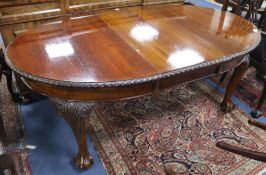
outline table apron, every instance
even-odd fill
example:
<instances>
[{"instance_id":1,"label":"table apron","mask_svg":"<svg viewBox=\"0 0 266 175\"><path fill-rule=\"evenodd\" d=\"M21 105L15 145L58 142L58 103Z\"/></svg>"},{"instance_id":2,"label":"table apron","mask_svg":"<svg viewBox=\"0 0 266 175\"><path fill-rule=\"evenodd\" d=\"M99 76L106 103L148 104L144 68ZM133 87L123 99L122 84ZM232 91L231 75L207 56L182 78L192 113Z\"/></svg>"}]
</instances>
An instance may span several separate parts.
<instances>
[{"instance_id":1,"label":"table apron","mask_svg":"<svg viewBox=\"0 0 266 175\"><path fill-rule=\"evenodd\" d=\"M218 64L212 65L183 72L171 77L157 80L152 82L127 86L115 87L89 88L69 87L64 87L56 86L51 84L47 84L31 80L24 77L23 79L25 84L32 89L32 90L47 96L52 97L70 100L75 100L100 101L109 101L121 99L126 99L140 96L149 94L158 93L158 91L168 88L172 86L188 82L195 80L224 72L233 69L239 65L243 60L245 56L242 56L229 61Z\"/></svg>"}]
</instances>

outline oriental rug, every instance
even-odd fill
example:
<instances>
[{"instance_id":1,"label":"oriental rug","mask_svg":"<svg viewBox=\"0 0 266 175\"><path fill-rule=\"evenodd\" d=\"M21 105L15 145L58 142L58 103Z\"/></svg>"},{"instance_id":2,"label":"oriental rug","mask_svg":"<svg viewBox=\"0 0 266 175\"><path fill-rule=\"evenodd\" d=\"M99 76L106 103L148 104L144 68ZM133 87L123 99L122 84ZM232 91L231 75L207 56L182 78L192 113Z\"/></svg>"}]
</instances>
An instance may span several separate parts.
<instances>
[{"instance_id":1,"label":"oriental rug","mask_svg":"<svg viewBox=\"0 0 266 175\"><path fill-rule=\"evenodd\" d=\"M15 165L18 173L18 175L30 175L31 173L27 158L27 152L23 149L19 149L15 146L24 140L24 131L19 104L17 104L13 102L10 94L7 88L6 80L5 76L2 76L2 78L0 86L0 114L2 118L4 124L4 128L7 136L7 143L9 144L8 149ZM3 149L2 144L0 139L0 153L3 153Z\"/></svg>"},{"instance_id":2,"label":"oriental rug","mask_svg":"<svg viewBox=\"0 0 266 175\"><path fill-rule=\"evenodd\" d=\"M138 175L154 175L165 174L165 167L173 169L180 175L187 174L245 174L249 175L261 173L266 166L266 164L224 151L215 146L215 142L219 140L223 140L239 147L266 152L266 138L265 131L247 124L248 115L238 108L230 113L226 114L219 111L219 105L222 100L223 96L217 91L201 80L178 86L174 88L163 92L157 96L147 96L136 99L124 101L105 103L94 108L91 117L88 118L86 123L95 147L105 166L108 174Z\"/></svg>"},{"instance_id":3,"label":"oriental rug","mask_svg":"<svg viewBox=\"0 0 266 175\"><path fill-rule=\"evenodd\" d=\"M263 82L256 79L256 72L255 68L250 67L248 70L240 81L238 85L234 94L241 100L245 102L254 109L257 105L259 99L263 90ZM220 85L224 88L226 87L231 77L232 72L230 72L226 77L226 78ZM214 76L210 79L213 81L218 84L219 84L219 76ZM263 106L262 107L262 111L264 116L266 116L266 101L265 101Z\"/></svg>"}]
</instances>

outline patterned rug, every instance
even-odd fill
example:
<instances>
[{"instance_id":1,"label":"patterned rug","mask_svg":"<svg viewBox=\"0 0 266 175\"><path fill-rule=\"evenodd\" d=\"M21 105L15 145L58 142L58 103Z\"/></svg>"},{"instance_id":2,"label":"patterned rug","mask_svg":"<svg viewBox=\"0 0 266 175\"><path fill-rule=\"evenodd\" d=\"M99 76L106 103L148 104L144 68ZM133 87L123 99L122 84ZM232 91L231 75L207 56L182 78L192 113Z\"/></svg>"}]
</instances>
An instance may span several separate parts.
<instances>
[{"instance_id":1,"label":"patterned rug","mask_svg":"<svg viewBox=\"0 0 266 175\"><path fill-rule=\"evenodd\" d=\"M222 95L203 81L197 81L187 84L185 84L164 92L159 96L151 97L147 96L141 98L124 101L103 104L96 107L91 116L87 121L87 126L95 147L103 161L107 171L110 174L127 174L154 175L165 174L164 167L174 169L179 175L188 174L246 174L250 175L260 173L266 166L266 164L224 151L215 147L215 142L219 140L223 140L234 145L244 148L262 151L266 151L266 138L265 131L254 127L247 124L248 115L238 108L231 113L225 115L219 111L219 104L222 100Z\"/></svg>"},{"instance_id":2,"label":"patterned rug","mask_svg":"<svg viewBox=\"0 0 266 175\"><path fill-rule=\"evenodd\" d=\"M263 84L262 82L257 80L256 77L256 72L255 68L249 68L248 70L243 77L238 85L234 94L236 96L240 99L245 102L253 108L256 108L257 104L262 92L263 88ZM221 83L222 88L223 87L226 87L230 79L232 72L229 73L223 83ZM214 76L210 79L212 80L216 83L217 83L218 85L220 76ZM266 100L262 108L263 115L266 116Z\"/></svg>"},{"instance_id":3,"label":"patterned rug","mask_svg":"<svg viewBox=\"0 0 266 175\"><path fill-rule=\"evenodd\" d=\"M11 156L13 160L19 175L30 175L31 171L28 164L27 158L27 154L28 153L23 150L17 150L13 148L15 144L17 144L23 140L24 136L24 131L22 123L21 115L20 110L18 104L13 103L12 99L7 88L5 75L4 77L3 75L1 82L0 89L0 106L1 104L0 112L2 119L4 123L4 127L7 135L9 145L9 149L11 153ZM4 152L3 151L3 148L0 139L0 153Z\"/></svg>"}]
</instances>

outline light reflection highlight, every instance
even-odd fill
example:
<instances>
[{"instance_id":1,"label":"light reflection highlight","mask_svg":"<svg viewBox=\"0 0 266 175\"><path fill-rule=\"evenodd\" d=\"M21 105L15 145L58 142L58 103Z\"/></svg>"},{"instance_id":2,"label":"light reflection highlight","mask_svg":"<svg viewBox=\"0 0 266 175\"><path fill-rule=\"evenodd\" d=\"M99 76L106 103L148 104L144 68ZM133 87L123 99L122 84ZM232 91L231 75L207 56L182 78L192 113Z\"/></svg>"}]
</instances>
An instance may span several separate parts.
<instances>
[{"instance_id":1,"label":"light reflection highlight","mask_svg":"<svg viewBox=\"0 0 266 175\"><path fill-rule=\"evenodd\" d=\"M130 36L136 40L140 42L144 42L151 41L157 39L159 35L159 31L152 26L148 24L139 24L132 28L132 30L130 32Z\"/></svg>"},{"instance_id":2,"label":"light reflection highlight","mask_svg":"<svg viewBox=\"0 0 266 175\"><path fill-rule=\"evenodd\" d=\"M55 24L59 24L63 22L64 21L54 21L56 22L47 23L42 25L48 25Z\"/></svg>"},{"instance_id":3,"label":"light reflection highlight","mask_svg":"<svg viewBox=\"0 0 266 175\"><path fill-rule=\"evenodd\" d=\"M177 50L172 53L168 58L168 63L175 68L181 68L189 66L200 63L204 61L204 57L194 50L188 49L184 49L186 50Z\"/></svg>"},{"instance_id":4,"label":"light reflection highlight","mask_svg":"<svg viewBox=\"0 0 266 175\"><path fill-rule=\"evenodd\" d=\"M47 44L45 47L45 49L50 59L51 58L55 58L59 57L66 56L74 55L74 50L71 44L72 43L66 42L62 42L64 43L57 43Z\"/></svg>"},{"instance_id":5,"label":"light reflection highlight","mask_svg":"<svg viewBox=\"0 0 266 175\"><path fill-rule=\"evenodd\" d=\"M90 83L97 82L97 79L95 79L93 74L89 73L85 73L81 75L79 75L73 76L73 74L70 78L69 76L69 81L81 82L85 82Z\"/></svg>"},{"instance_id":6,"label":"light reflection highlight","mask_svg":"<svg viewBox=\"0 0 266 175\"><path fill-rule=\"evenodd\" d=\"M74 17L70 17L71 20L81 19L89 17L92 17L94 15L86 15L84 16L80 16Z\"/></svg>"}]
</instances>

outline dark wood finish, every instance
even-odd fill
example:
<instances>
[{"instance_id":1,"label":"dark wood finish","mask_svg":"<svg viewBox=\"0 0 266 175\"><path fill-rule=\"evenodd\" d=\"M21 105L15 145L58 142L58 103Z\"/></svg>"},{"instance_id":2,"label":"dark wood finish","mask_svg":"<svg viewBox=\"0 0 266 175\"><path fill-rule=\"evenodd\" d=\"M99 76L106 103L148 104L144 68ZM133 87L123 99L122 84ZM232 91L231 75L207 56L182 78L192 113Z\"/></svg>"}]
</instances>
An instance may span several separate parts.
<instances>
[{"instance_id":1,"label":"dark wood finish","mask_svg":"<svg viewBox=\"0 0 266 175\"><path fill-rule=\"evenodd\" d=\"M174 77L169 78L160 80L160 81L148 83L137 85L121 87L117 87L101 88L101 90L98 88L86 88L56 87L52 85L41 83L26 79L25 82L32 90L37 91L43 94L48 94L52 97L59 97L67 99L84 100L100 101L122 99L129 98L133 96L140 96L146 94L150 94L154 92L154 87L158 87L159 91L174 85L183 83L197 79L203 77L216 74L220 71L226 71L232 69L242 61L242 58L227 62L228 64L211 66L207 68L203 68L181 74Z\"/></svg>"},{"instance_id":2,"label":"dark wood finish","mask_svg":"<svg viewBox=\"0 0 266 175\"><path fill-rule=\"evenodd\" d=\"M218 141L216 145L216 146L220 148L237 154L253 159L261 161L266 162L266 153L264 153L256 151L248 150L236 147L237 146L233 146L222 141ZM250 124L258 127L262 129L266 130L266 124L261 122L259 122L253 119L249 119L248 122Z\"/></svg>"},{"instance_id":3,"label":"dark wood finish","mask_svg":"<svg viewBox=\"0 0 266 175\"><path fill-rule=\"evenodd\" d=\"M84 111L72 100L106 101L132 97L154 93L171 86L233 69L239 65L228 89L224 104L229 104L233 90L247 63L246 54L258 44L260 35L256 28L248 21L238 16L218 10L172 4L170 5L158 5L104 10L80 16L73 15L65 18L59 23L37 27L22 33L9 46L6 57L7 63L17 74L21 76L27 85L34 90L50 97L65 99L61 101L53 103L57 108L62 108L61 113L71 125L79 147L79 157L86 157L89 163L78 163L79 168L87 168L91 163L89 154L86 150L84 129L79 112L73 113L68 111ZM62 113L65 109L69 112Z\"/></svg>"},{"instance_id":4,"label":"dark wood finish","mask_svg":"<svg viewBox=\"0 0 266 175\"><path fill-rule=\"evenodd\" d=\"M216 144L216 146L224 150L237 154L241 155L248 158L264 162L266 162L266 153L261 152L257 151L249 150L241 148L240 148L236 146L231 145L223 141L218 141ZM252 125L256 126L262 129L266 130L266 124L261 122L259 122L253 119L249 119L248 123Z\"/></svg>"},{"instance_id":5,"label":"dark wood finish","mask_svg":"<svg viewBox=\"0 0 266 175\"><path fill-rule=\"evenodd\" d=\"M227 11L229 4L229 0L223 0L223 4L222 9L223 11Z\"/></svg>"},{"instance_id":6,"label":"dark wood finish","mask_svg":"<svg viewBox=\"0 0 266 175\"><path fill-rule=\"evenodd\" d=\"M265 79L262 79L264 84L263 86L263 90L260 98L259 99L256 109L254 109L251 113L252 117L257 118L258 118L262 116L262 112L261 109L265 101L266 97L266 76L262 77Z\"/></svg>"},{"instance_id":7,"label":"dark wood finish","mask_svg":"<svg viewBox=\"0 0 266 175\"><path fill-rule=\"evenodd\" d=\"M86 116L89 116L92 109L93 104L92 103L68 101L56 99L51 99L51 102L54 104L55 108L60 115L66 120L71 127L77 142L78 148L78 152L74 159L75 162L77 167L81 169L86 169L90 167L93 163L92 157L88 151L87 145L86 130L85 121L84 121Z\"/></svg>"},{"instance_id":8,"label":"dark wood finish","mask_svg":"<svg viewBox=\"0 0 266 175\"><path fill-rule=\"evenodd\" d=\"M250 124L258 127L262 129L266 130L266 124L261 122L259 122L253 119L251 119L247 122Z\"/></svg>"},{"instance_id":9,"label":"dark wood finish","mask_svg":"<svg viewBox=\"0 0 266 175\"><path fill-rule=\"evenodd\" d=\"M239 148L235 146L233 146L223 141L218 141L220 142L217 142L216 146L220 148L228 151L234 153L241 155L245 157L247 157L251 159L254 159L259 161L266 162L266 153L259 152L250 150L242 149L244 148Z\"/></svg>"},{"instance_id":10,"label":"dark wood finish","mask_svg":"<svg viewBox=\"0 0 266 175\"><path fill-rule=\"evenodd\" d=\"M259 11L261 17L259 20L259 22L255 21L261 29L262 31L261 36L262 34L262 40L260 44L250 55L250 66L255 67L257 72L257 77L261 80L263 81L264 85L263 91L258 103L258 104L255 110L253 110L251 114L255 118L262 116L262 112L260 110L265 100L266 96L266 34L265 36L266 28L266 8L263 13L263 11ZM222 141L218 141L216 145L218 147L225 150L256 160L266 162L266 153L250 150L248 150L234 146ZM262 129L266 130L266 124L264 123L259 122L253 119L251 119L247 122L250 124L258 127ZM226 74L225 73L221 79L222 82L226 75ZM250 14L255 13L250 11ZM259 12L256 9L255 12Z\"/></svg>"},{"instance_id":11,"label":"dark wood finish","mask_svg":"<svg viewBox=\"0 0 266 175\"><path fill-rule=\"evenodd\" d=\"M222 103L221 104L221 110L225 112L227 112L234 109L234 105L231 100L231 97L238 83L248 68L249 64L249 60L248 55L243 62L238 67L234 69L234 73L233 74L226 90L224 99Z\"/></svg>"},{"instance_id":12,"label":"dark wood finish","mask_svg":"<svg viewBox=\"0 0 266 175\"><path fill-rule=\"evenodd\" d=\"M116 8L128 6L144 5L148 1L136 0L0 0L0 31L3 35L6 46L19 34L24 31L25 31L34 26L42 24L47 24L57 22L61 22L65 16L74 13L81 13L84 11L89 11L93 13L95 9ZM29 96L30 92L28 88L24 86L21 82L20 78L15 75L16 82L18 86L19 92L25 97ZM184 0L149 0L149 3L158 3L175 2L182 3ZM31 99L22 99L25 101L29 101Z\"/></svg>"},{"instance_id":13,"label":"dark wood finish","mask_svg":"<svg viewBox=\"0 0 266 175\"><path fill-rule=\"evenodd\" d=\"M250 3L246 2L250 0L223 0L223 4L222 9L223 11L227 11L230 6L232 8L230 12L234 13L241 16L242 12L245 11L247 12L247 10L248 12L247 7L249 4Z\"/></svg>"},{"instance_id":14,"label":"dark wood finish","mask_svg":"<svg viewBox=\"0 0 266 175\"><path fill-rule=\"evenodd\" d=\"M241 15L243 11L248 11L246 18L248 19L258 26L258 28L262 31L261 36L262 40L260 44L250 55L250 64L249 66L256 68L257 74L257 78L263 82L264 86L263 91L256 108L251 113L251 115L255 118L261 117L262 115L261 108L265 100L266 96L266 86L265 88L266 80L266 33L265 35L266 29L266 6L263 10L261 6L263 2L263 0L254 0L256 1L245 0L236 2L232 2L228 0L223 1L223 10L227 10L228 7L230 3L233 4L233 7L239 10L234 11L234 10L231 12ZM227 73L228 72L224 73L220 79L220 83L221 82L226 78ZM257 18L260 17L259 19Z\"/></svg>"},{"instance_id":15,"label":"dark wood finish","mask_svg":"<svg viewBox=\"0 0 266 175\"><path fill-rule=\"evenodd\" d=\"M251 112L253 113L251 113L254 118L258 118L258 117L262 116L262 114L261 110L262 106L265 101L266 95L266 14L264 14L261 18L260 20L262 23L261 29L262 31L261 37L262 35L262 40L260 44L250 55L251 59L250 60L250 66L256 68L256 72L257 76L258 79L263 82L264 85L262 93L257 105L256 109ZM265 11L266 13L266 8Z\"/></svg>"},{"instance_id":16,"label":"dark wood finish","mask_svg":"<svg viewBox=\"0 0 266 175\"><path fill-rule=\"evenodd\" d=\"M87 139L85 122L83 118L71 118L70 120L68 119L65 120L68 122L72 129L77 141L79 151L78 152L78 153L74 159L77 166L78 167L81 169L86 169L92 166L93 162L93 160L91 156L88 151L87 144Z\"/></svg>"},{"instance_id":17,"label":"dark wood finish","mask_svg":"<svg viewBox=\"0 0 266 175\"><path fill-rule=\"evenodd\" d=\"M9 170L11 174L11 175L15 175L19 174L17 172L13 161L9 154L2 154L4 155L0 155L0 171Z\"/></svg>"},{"instance_id":18,"label":"dark wood finish","mask_svg":"<svg viewBox=\"0 0 266 175\"><path fill-rule=\"evenodd\" d=\"M95 15L79 19L66 19L61 23L37 27L21 34L9 47L8 56L13 65L23 71L38 77L60 81L69 81L73 83L93 83L117 81L142 78L175 70L201 63L205 63L226 56L241 52L250 47L259 39L259 33L253 31L253 25L244 19L234 15L216 10L195 7L191 6L171 5L159 6L154 6L123 8L118 11L114 10L102 11ZM222 19L216 24L212 23L214 15L220 16L224 16L232 21L228 28L221 29L219 25L224 25L225 21ZM187 56L195 58L195 60L186 59ZM187 20L182 20L182 18L187 18ZM202 27L202 31L197 29ZM243 36L247 40L242 40Z\"/></svg>"},{"instance_id":19,"label":"dark wood finish","mask_svg":"<svg viewBox=\"0 0 266 175\"><path fill-rule=\"evenodd\" d=\"M243 16L247 19L254 22L257 20L257 16L256 13L261 13L262 8L261 10L260 8L262 5L264 0L224 0L223 3L222 10L226 11L227 9L228 11L229 5L232 9L229 11L231 12L241 16Z\"/></svg>"}]
</instances>

